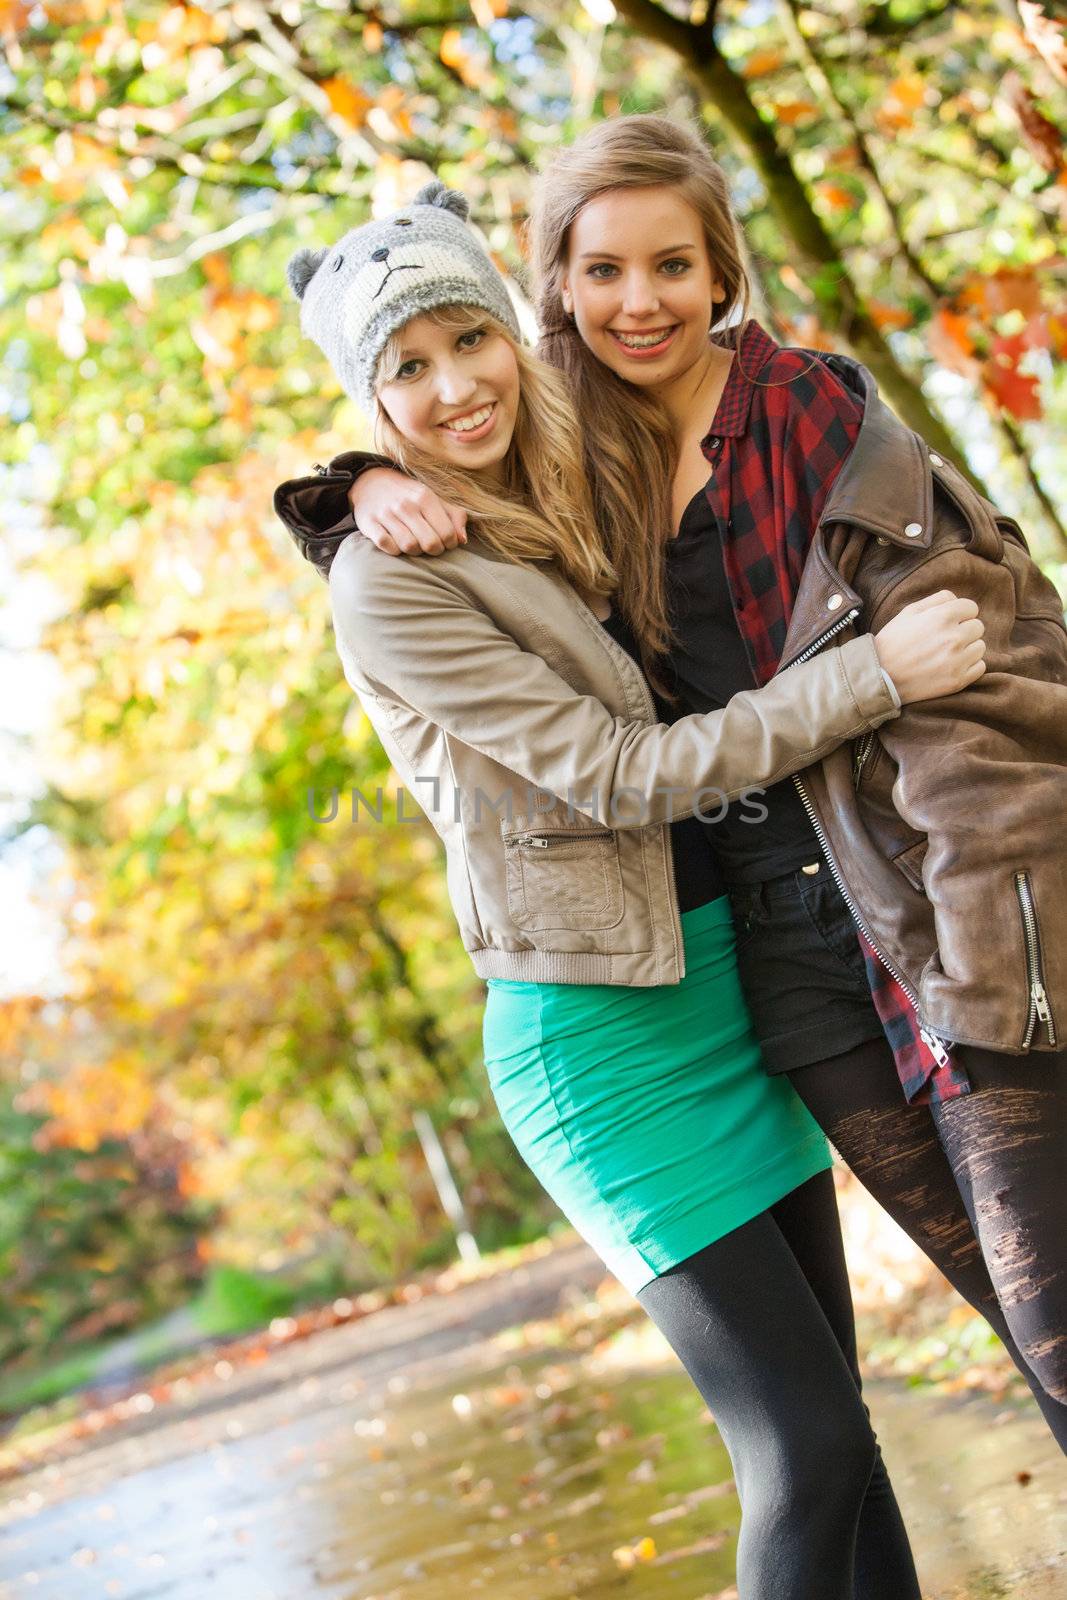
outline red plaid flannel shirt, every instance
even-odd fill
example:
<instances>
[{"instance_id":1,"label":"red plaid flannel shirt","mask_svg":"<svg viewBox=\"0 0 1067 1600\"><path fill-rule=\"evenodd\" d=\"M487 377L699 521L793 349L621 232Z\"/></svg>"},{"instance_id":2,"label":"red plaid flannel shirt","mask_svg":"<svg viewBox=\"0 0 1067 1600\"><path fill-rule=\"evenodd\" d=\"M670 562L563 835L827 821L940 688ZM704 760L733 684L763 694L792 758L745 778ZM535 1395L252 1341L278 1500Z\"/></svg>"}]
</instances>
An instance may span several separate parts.
<instances>
[{"instance_id":1,"label":"red plaid flannel shirt","mask_svg":"<svg viewBox=\"0 0 1067 1600\"><path fill-rule=\"evenodd\" d=\"M725 571L732 590L736 615L757 685L766 684L779 665L803 567L827 496L859 433L863 407L814 351L781 348L754 320L747 322L703 451L715 469L705 491L723 532ZM945 1099L968 1092L970 1085L963 1065L948 1051L940 1062L922 1038L918 1018L906 994L857 927L873 1000L895 1059L905 1097L913 1104Z\"/></svg>"}]
</instances>

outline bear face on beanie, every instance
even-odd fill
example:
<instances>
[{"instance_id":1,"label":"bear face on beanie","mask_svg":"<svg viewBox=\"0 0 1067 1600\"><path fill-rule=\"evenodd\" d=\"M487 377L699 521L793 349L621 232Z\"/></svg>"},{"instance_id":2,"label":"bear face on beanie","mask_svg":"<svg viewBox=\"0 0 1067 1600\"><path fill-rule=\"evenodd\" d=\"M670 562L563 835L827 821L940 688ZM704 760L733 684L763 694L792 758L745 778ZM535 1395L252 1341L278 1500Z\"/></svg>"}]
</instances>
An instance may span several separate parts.
<instances>
[{"instance_id":1,"label":"bear face on beanie","mask_svg":"<svg viewBox=\"0 0 1067 1600\"><path fill-rule=\"evenodd\" d=\"M413 318L443 306L474 305L492 314L519 339L519 324L503 280L465 221L470 211L465 197L434 179L417 192L410 204L390 216L353 229L331 248L298 250L287 265L288 283L301 302L301 328L325 353L345 391L368 415L373 415L375 381L380 357L390 337Z\"/></svg>"}]
</instances>

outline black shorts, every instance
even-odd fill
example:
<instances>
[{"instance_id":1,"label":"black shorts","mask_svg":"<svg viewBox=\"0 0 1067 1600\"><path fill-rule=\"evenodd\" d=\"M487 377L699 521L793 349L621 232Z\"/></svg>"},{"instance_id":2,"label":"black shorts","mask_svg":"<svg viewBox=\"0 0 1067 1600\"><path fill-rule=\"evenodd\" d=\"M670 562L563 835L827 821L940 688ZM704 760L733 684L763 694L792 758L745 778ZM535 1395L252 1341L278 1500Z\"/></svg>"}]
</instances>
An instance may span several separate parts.
<instances>
[{"instance_id":1,"label":"black shorts","mask_svg":"<svg viewBox=\"0 0 1067 1600\"><path fill-rule=\"evenodd\" d=\"M741 981L769 1073L778 1074L835 1056L867 1040L886 1037L871 996L856 925L824 859L813 854L811 864L761 884L728 886L737 937L737 957Z\"/></svg>"}]
</instances>

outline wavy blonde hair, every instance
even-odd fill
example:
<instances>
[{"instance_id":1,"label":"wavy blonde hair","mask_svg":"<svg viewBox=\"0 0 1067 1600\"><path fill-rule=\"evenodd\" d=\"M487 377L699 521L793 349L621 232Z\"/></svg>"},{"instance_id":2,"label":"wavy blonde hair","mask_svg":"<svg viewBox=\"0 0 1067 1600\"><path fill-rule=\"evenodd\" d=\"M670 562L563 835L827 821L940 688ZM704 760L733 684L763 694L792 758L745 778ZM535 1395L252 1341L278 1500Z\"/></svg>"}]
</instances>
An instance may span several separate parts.
<instances>
[{"instance_id":1,"label":"wavy blonde hair","mask_svg":"<svg viewBox=\"0 0 1067 1600\"><path fill-rule=\"evenodd\" d=\"M658 115L636 114L607 119L558 152L536 182L527 232L541 331L539 354L565 375L582 425L585 469L601 538L618 578L618 605L635 630L646 675L665 698L676 698L662 677L662 658L674 637L667 606L664 549L671 525L671 491L678 454L672 423L664 407L647 391L628 383L593 356L562 306L561 282L568 263L571 228L586 203L612 190L670 185L699 215L711 265L727 291L723 303L712 306L711 332L738 318L735 334L719 340L737 347L752 297L741 232L732 210L726 178L695 126Z\"/></svg>"},{"instance_id":2,"label":"wavy blonde hair","mask_svg":"<svg viewBox=\"0 0 1067 1600\"><path fill-rule=\"evenodd\" d=\"M459 333L485 328L505 338L515 352L519 373L519 399L513 437L503 463L503 480L499 486L450 464L444 464L410 443L399 431L378 400L375 422L375 446L440 496L467 511L469 527L487 547L508 560L525 565L552 561L585 599L615 592L616 576L597 529L584 463L580 429L564 377L516 340L506 327L480 308L451 305L425 313L436 325ZM378 366L377 387L392 380L402 360L402 329L385 345Z\"/></svg>"}]
</instances>

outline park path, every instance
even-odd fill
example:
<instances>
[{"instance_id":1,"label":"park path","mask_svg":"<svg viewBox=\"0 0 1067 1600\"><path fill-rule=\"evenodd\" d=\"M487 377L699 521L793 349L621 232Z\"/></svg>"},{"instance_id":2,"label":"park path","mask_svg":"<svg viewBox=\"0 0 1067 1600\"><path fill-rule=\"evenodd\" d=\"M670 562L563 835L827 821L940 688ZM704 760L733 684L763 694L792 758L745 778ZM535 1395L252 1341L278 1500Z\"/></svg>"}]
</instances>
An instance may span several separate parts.
<instances>
[{"instance_id":1,"label":"park path","mask_svg":"<svg viewBox=\"0 0 1067 1600\"><path fill-rule=\"evenodd\" d=\"M650 1326L581 1244L568 1244L511 1272L367 1317L281 1348L260 1364L230 1368L223 1355L208 1381L8 1483L0 1516L0 1597L4 1600L304 1600L469 1600L472 1592L503 1600L728 1600L737 1514L725 1451L697 1398ZM912 1534L928 1600L1067 1600L1067 1473L1036 1412L878 1380L868 1396Z\"/></svg>"}]
</instances>

